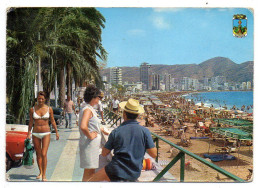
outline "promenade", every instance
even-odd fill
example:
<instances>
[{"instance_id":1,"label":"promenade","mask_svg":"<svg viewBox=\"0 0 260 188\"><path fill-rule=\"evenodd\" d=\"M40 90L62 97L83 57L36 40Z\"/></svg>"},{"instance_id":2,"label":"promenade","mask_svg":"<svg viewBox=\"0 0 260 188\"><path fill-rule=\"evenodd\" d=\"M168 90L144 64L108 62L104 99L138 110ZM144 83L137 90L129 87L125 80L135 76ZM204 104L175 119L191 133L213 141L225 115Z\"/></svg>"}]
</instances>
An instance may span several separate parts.
<instances>
[{"instance_id":1,"label":"promenade","mask_svg":"<svg viewBox=\"0 0 260 188\"><path fill-rule=\"evenodd\" d=\"M60 136L60 138L57 142L56 139L55 133L51 133L51 139L48 152L48 162L46 174L48 181L82 181L83 170L79 166L79 146L78 148L79 134L78 127L76 127L75 121L75 117L74 113L72 118L73 125L72 129L65 128L65 125L58 128ZM36 154L34 151L34 159L35 161L32 169L27 169L23 166L18 167L10 169L7 173L9 181L42 181L35 179L39 172L36 160Z\"/></svg>"},{"instance_id":2,"label":"promenade","mask_svg":"<svg viewBox=\"0 0 260 188\"><path fill-rule=\"evenodd\" d=\"M76 125L75 116L73 113L72 120L73 124L72 129L65 128L65 125L59 127L58 129L60 136L60 138L57 142L55 133L51 133L51 139L49 149L47 154L48 160L47 168L46 173L47 180L51 182L81 182L83 174L84 169L80 168L79 151L79 138L80 136L79 129ZM6 174L9 182L40 182L41 180L36 179L39 172L36 160L36 154L34 151L34 163L33 168L27 169L23 166L18 167L10 169ZM144 182L152 182L162 169L160 165L156 164L156 169L154 170L142 171L141 175L137 181ZM98 170L106 165L111 159L111 154L103 158L100 154L99 159L99 166ZM167 172L161 179L161 181L166 182L174 182L177 180L171 174ZM105 143L108 137L103 135L101 145ZM106 124L106 128L109 133L112 129L110 124ZM144 158L151 158L147 153ZM109 118L107 122L110 122Z\"/></svg>"}]
</instances>

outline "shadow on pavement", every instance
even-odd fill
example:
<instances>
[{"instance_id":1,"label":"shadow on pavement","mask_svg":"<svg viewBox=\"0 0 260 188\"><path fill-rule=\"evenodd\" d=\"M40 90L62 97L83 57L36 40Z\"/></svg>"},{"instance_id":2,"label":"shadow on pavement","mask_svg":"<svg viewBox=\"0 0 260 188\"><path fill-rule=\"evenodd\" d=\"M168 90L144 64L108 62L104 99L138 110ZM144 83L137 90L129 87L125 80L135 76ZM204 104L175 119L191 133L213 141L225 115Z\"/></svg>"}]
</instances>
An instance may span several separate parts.
<instances>
[{"instance_id":1,"label":"shadow on pavement","mask_svg":"<svg viewBox=\"0 0 260 188\"><path fill-rule=\"evenodd\" d=\"M41 181L36 179L36 175L28 175L14 174L10 174L9 177L11 180L9 181L21 181L26 180L37 181Z\"/></svg>"}]
</instances>

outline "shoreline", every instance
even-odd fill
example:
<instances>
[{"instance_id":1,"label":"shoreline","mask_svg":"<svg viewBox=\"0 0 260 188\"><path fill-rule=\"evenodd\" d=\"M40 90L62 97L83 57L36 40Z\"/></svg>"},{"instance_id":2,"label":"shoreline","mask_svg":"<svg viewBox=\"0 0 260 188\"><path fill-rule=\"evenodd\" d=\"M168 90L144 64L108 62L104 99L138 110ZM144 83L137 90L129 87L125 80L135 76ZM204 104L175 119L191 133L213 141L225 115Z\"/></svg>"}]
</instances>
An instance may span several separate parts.
<instances>
[{"instance_id":1,"label":"shoreline","mask_svg":"<svg viewBox=\"0 0 260 188\"><path fill-rule=\"evenodd\" d=\"M212 139L204 140L195 139L190 140L191 145L187 146L182 146L182 139L174 136L176 129L172 129L172 134L168 134L171 127L178 127L185 126L187 127L186 138L200 136L204 137L204 133L196 131L195 126L196 122L192 121L192 115L188 112L198 110L207 111L206 115L202 113L197 114L202 120L205 127L213 126L213 127L217 126L217 123L213 121L213 118L227 117L231 118L231 116L226 113L217 113L215 117L216 108L208 107L201 107L197 105L191 105L189 101L182 96L192 92L183 91L178 92L167 92L152 94L158 97L165 106L169 105L173 108L180 108L180 115L176 116L173 124L166 124L162 121L158 121L161 117L165 117L169 116L168 112L161 111L159 107L150 107L155 109L148 110L156 114L150 116L148 111L146 111L148 119L153 123L147 127L150 131L155 133L174 143L203 158L203 155L208 153L212 154L216 154L218 149L223 147L225 144L225 138L214 142ZM204 165L198 161L188 156L185 159L185 163L191 164L185 167L185 177L187 182L232 182L232 181L214 170ZM215 162L209 161L215 164L233 174L245 180L247 179L248 171L249 168L253 168L253 146L250 148L244 146L240 148L240 153L230 153L238 159L231 161L225 161ZM166 161L170 162L178 153L177 149L172 148L167 144L161 141L159 151L159 161ZM172 174L178 179L179 178L180 166L178 161L169 171ZM144 119L140 119L144 127L146 125ZM211 118L210 114L215 114ZM233 113L235 117L239 117Z\"/></svg>"}]
</instances>

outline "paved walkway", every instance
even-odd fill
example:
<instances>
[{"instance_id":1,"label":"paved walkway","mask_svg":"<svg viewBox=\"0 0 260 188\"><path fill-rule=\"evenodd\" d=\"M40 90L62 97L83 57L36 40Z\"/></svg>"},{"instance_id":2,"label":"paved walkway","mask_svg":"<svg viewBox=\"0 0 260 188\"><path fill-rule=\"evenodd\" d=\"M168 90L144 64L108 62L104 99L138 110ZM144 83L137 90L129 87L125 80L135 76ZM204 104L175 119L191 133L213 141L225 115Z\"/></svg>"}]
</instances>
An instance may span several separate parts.
<instances>
[{"instance_id":1,"label":"paved walkway","mask_svg":"<svg viewBox=\"0 0 260 188\"><path fill-rule=\"evenodd\" d=\"M63 125L58 128L60 136L60 138L57 142L55 133L51 133L51 140L48 152L47 154L48 160L46 175L48 181L57 182L81 182L83 174L83 169L80 168L79 161L79 149L78 144L80 135L78 126L76 128L75 117L73 113L73 128L71 129L67 128ZM35 162L32 169L27 169L23 166L18 167L10 169L7 174L9 181L13 182L18 181L29 182L42 181L35 178L39 173L36 160L36 155L34 151L34 156ZM152 181L155 176L159 173L158 169L162 170L160 166L156 165L158 170L150 171L143 171L138 181ZM105 157L100 156L100 168L104 167L108 162L109 158L111 161L111 156ZM171 182L176 180L168 172L165 176L166 179L163 178L162 180ZM106 125L107 129L111 130L110 125ZM104 137L107 139L107 136Z\"/></svg>"},{"instance_id":2,"label":"paved walkway","mask_svg":"<svg viewBox=\"0 0 260 188\"><path fill-rule=\"evenodd\" d=\"M78 149L79 133L78 128L75 123L75 116L73 116L73 128L71 129L65 128L64 125L58 128L60 136L60 138L57 142L55 133L51 133L51 140L47 156L48 157L48 161L46 175L49 181L82 181L83 170L79 166L79 147ZM40 173L39 172L37 165L35 152L34 154L35 162L32 169L27 169L23 166L18 167L10 169L7 173L9 177L9 181L39 181L41 180L36 180L36 176Z\"/></svg>"}]
</instances>

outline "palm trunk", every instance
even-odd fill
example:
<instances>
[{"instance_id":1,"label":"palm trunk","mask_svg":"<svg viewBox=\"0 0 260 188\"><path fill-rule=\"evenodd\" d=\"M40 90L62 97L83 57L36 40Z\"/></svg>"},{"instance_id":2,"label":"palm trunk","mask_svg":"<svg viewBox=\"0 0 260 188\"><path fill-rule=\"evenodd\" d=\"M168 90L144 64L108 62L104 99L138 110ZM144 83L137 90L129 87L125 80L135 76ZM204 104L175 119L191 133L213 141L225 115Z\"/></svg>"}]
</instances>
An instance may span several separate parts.
<instances>
[{"instance_id":1,"label":"palm trunk","mask_svg":"<svg viewBox=\"0 0 260 188\"><path fill-rule=\"evenodd\" d=\"M72 86L71 77L71 65L69 64L67 64L67 96L71 96L72 98L71 91L71 87L72 89L71 84Z\"/></svg>"},{"instance_id":2,"label":"palm trunk","mask_svg":"<svg viewBox=\"0 0 260 188\"><path fill-rule=\"evenodd\" d=\"M59 82L60 80L59 86L60 84L59 91L59 104L62 109L65 101L65 82L64 78L65 74L64 76L65 73L64 68L61 68L60 73L60 78Z\"/></svg>"}]
</instances>

